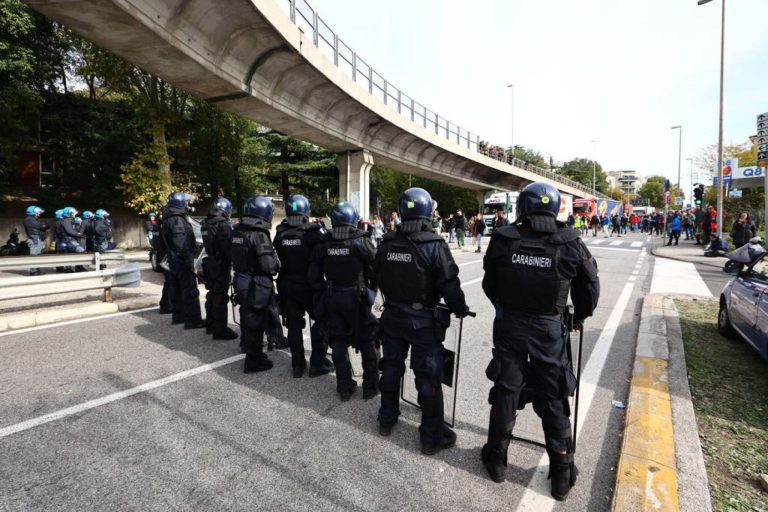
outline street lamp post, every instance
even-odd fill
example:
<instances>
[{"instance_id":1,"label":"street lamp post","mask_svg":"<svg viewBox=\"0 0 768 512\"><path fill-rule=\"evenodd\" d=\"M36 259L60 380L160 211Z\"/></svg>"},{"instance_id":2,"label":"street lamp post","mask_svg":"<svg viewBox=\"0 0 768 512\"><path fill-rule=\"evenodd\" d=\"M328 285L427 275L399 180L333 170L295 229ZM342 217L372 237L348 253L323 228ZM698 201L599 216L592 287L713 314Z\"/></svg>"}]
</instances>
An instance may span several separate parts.
<instances>
[{"instance_id":1,"label":"street lamp post","mask_svg":"<svg viewBox=\"0 0 768 512\"><path fill-rule=\"evenodd\" d=\"M717 200L717 232L719 237L722 237L723 211L723 119L724 87L724 59L725 37L725 24L726 0L721 0L722 4L721 17L721 37L720 60L720 84L719 115L718 142L718 184L717 189L718 193ZM712 0L698 0L697 5L704 5Z\"/></svg>"},{"instance_id":2,"label":"street lamp post","mask_svg":"<svg viewBox=\"0 0 768 512\"><path fill-rule=\"evenodd\" d=\"M678 167L677 188L677 193L682 195L681 180L681 154L682 132L682 125L671 126L671 130L679 130L679 136L678 159Z\"/></svg>"},{"instance_id":3,"label":"street lamp post","mask_svg":"<svg viewBox=\"0 0 768 512\"><path fill-rule=\"evenodd\" d=\"M511 110L510 130L511 139L510 137L512 155L513 159L515 157L514 134L514 84L510 84L507 86L510 90L511 98Z\"/></svg>"}]
</instances>

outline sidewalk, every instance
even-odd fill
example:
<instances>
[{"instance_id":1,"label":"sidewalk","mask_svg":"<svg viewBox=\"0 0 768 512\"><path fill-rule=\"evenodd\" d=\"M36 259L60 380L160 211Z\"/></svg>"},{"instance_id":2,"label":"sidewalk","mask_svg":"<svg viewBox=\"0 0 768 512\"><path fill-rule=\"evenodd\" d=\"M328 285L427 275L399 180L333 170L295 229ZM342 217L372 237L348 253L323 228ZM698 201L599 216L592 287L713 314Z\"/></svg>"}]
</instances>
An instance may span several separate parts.
<instances>
[{"instance_id":1,"label":"sidewalk","mask_svg":"<svg viewBox=\"0 0 768 512\"><path fill-rule=\"evenodd\" d=\"M724 257L705 257L703 254L703 247L699 245L694 245L693 241L685 241L681 239L678 246L664 246L661 238L657 237L653 237L653 247L651 251L653 255L665 258L709 266L715 268L722 269L725 263L728 259Z\"/></svg>"},{"instance_id":2,"label":"sidewalk","mask_svg":"<svg viewBox=\"0 0 768 512\"><path fill-rule=\"evenodd\" d=\"M625 424L612 509L614 512L655 510L711 512L707 477L689 385L679 316L672 299L659 293L645 296L641 314L633 374L630 386Z\"/></svg>"}]
</instances>

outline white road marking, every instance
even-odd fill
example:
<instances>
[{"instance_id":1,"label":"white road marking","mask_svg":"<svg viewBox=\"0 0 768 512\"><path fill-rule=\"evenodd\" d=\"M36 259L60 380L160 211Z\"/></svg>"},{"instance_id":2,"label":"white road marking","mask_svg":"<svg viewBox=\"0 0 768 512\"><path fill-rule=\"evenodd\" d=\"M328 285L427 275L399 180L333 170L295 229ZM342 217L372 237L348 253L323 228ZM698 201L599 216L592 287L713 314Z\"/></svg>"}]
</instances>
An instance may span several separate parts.
<instances>
[{"instance_id":1,"label":"white road marking","mask_svg":"<svg viewBox=\"0 0 768 512\"><path fill-rule=\"evenodd\" d=\"M628 279L628 281L632 282L636 281L637 276L629 276Z\"/></svg>"},{"instance_id":2,"label":"white road marking","mask_svg":"<svg viewBox=\"0 0 768 512\"><path fill-rule=\"evenodd\" d=\"M618 240L610 243L609 245L614 246L618 246L622 244L622 241L618 241Z\"/></svg>"},{"instance_id":3,"label":"white road marking","mask_svg":"<svg viewBox=\"0 0 768 512\"><path fill-rule=\"evenodd\" d=\"M630 243L631 247L642 247L643 243L644 242L639 241L635 241Z\"/></svg>"},{"instance_id":4,"label":"white road marking","mask_svg":"<svg viewBox=\"0 0 768 512\"><path fill-rule=\"evenodd\" d=\"M202 373L242 360L246 355L239 354L234 356L178 373L125 390L54 412L0 429L0 438L14 434L51 422L138 394L147 391Z\"/></svg>"},{"instance_id":5,"label":"white road marking","mask_svg":"<svg viewBox=\"0 0 768 512\"><path fill-rule=\"evenodd\" d=\"M590 247L590 250L594 249L597 250L622 251L623 252L638 252L637 249L626 248L612 247Z\"/></svg>"},{"instance_id":6,"label":"white road marking","mask_svg":"<svg viewBox=\"0 0 768 512\"><path fill-rule=\"evenodd\" d=\"M596 245L601 244L607 240L603 239L592 239L592 241L588 243L590 243L590 245Z\"/></svg>"},{"instance_id":7,"label":"white road marking","mask_svg":"<svg viewBox=\"0 0 768 512\"><path fill-rule=\"evenodd\" d=\"M581 388L579 397L580 403L580 419L577 431L577 439L585 423L584 418L589 417L590 408L598 385L599 379L624 312L631 297L634 284L627 281L597 341L584 369L580 382ZM517 511L530 512L544 512L552 510L556 502L550 495L550 486L547 478L549 466L549 459L546 452L541 458L535 471L518 506Z\"/></svg>"},{"instance_id":8,"label":"white road marking","mask_svg":"<svg viewBox=\"0 0 768 512\"><path fill-rule=\"evenodd\" d=\"M197 375L244 359L244 353L223 359L181 372L122 391L118 392L32 419L5 427L0 429L0 438L6 437L45 424L104 405L147 391ZM92 319L76 320L43 326L39 328L45 328L78 323ZM156 309L155 307L129 312L117 313L94 318L101 319L131 313ZM461 286L462 288L482 281L482 277L465 282ZM0 334L0 336L39 329L37 328L31 328L5 333Z\"/></svg>"},{"instance_id":9,"label":"white road marking","mask_svg":"<svg viewBox=\"0 0 768 512\"><path fill-rule=\"evenodd\" d=\"M662 258L656 258L650 292L651 293L689 294L707 297L712 297L711 292L697 271L693 263L679 261Z\"/></svg>"},{"instance_id":10,"label":"white road marking","mask_svg":"<svg viewBox=\"0 0 768 512\"><path fill-rule=\"evenodd\" d=\"M477 259L479 260L475 260L467 262L462 263L457 265L459 267L461 267L474 264L483 262L483 259Z\"/></svg>"},{"instance_id":11,"label":"white road marking","mask_svg":"<svg viewBox=\"0 0 768 512\"><path fill-rule=\"evenodd\" d=\"M159 309L157 305L152 307L144 308L128 311L113 313L104 315L71 320L38 326L13 330L0 333L0 337L13 335L50 328L92 321L97 320L101 320L114 317L150 311Z\"/></svg>"},{"instance_id":12,"label":"white road marking","mask_svg":"<svg viewBox=\"0 0 768 512\"><path fill-rule=\"evenodd\" d=\"M639 270L634 270L630 273L635 276L639 274Z\"/></svg>"}]
</instances>

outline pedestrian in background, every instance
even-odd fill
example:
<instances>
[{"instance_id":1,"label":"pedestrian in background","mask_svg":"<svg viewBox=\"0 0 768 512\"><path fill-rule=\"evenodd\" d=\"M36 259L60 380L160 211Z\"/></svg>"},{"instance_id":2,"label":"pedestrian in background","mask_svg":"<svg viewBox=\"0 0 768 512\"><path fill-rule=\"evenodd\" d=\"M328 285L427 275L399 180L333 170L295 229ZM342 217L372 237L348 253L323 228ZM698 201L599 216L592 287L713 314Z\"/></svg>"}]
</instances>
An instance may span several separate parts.
<instances>
[{"instance_id":1,"label":"pedestrian in background","mask_svg":"<svg viewBox=\"0 0 768 512\"><path fill-rule=\"evenodd\" d=\"M455 220L454 222L456 235L457 245L459 249L462 249L464 246L465 235L467 224L466 218L465 218L461 209L456 212Z\"/></svg>"},{"instance_id":2,"label":"pedestrian in background","mask_svg":"<svg viewBox=\"0 0 768 512\"><path fill-rule=\"evenodd\" d=\"M676 247L678 244L682 229L682 223L681 216L675 212L669 224L669 237L666 246L671 246L673 239Z\"/></svg>"},{"instance_id":3,"label":"pedestrian in background","mask_svg":"<svg viewBox=\"0 0 768 512\"><path fill-rule=\"evenodd\" d=\"M377 249L381 243L384 233L385 229L382 221L380 216L374 215L372 224L373 232L372 238Z\"/></svg>"},{"instance_id":4,"label":"pedestrian in background","mask_svg":"<svg viewBox=\"0 0 768 512\"><path fill-rule=\"evenodd\" d=\"M747 243L752 238L756 236L756 231L754 223L751 220L747 212L741 212L738 217L734 222L732 229L730 233L731 237L736 249L740 248Z\"/></svg>"},{"instance_id":5,"label":"pedestrian in background","mask_svg":"<svg viewBox=\"0 0 768 512\"><path fill-rule=\"evenodd\" d=\"M482 238L486 231L486 226L482 216L482 213L478 213L475 218L475 221L473 229L473 236L475 237L477 249L474 251L477 253L481 253L482 245Z\"/></svg>"}]
</instances>

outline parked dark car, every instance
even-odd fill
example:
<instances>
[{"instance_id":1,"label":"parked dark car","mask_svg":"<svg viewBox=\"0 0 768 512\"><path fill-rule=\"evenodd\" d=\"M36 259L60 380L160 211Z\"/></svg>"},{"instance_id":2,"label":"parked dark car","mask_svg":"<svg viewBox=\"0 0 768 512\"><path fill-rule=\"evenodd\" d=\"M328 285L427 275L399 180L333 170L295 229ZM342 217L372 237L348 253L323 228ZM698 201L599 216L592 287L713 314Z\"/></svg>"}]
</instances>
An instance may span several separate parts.
<instances>
[{"instance_id":1,"label":"parked dark car","mask_svg":"<svg viewBox=\"0 0 768 512\"><path fill-rule=\"evenodd\" d=\"M741 337L758 352L762 358L768 360L768 253L763 253L754 261L741 270L733 269L730 273L736 275L726 285L720 295L720 305L718 317L718 331L723 335L729 337Z\"/></svg>"}]
</instances>

